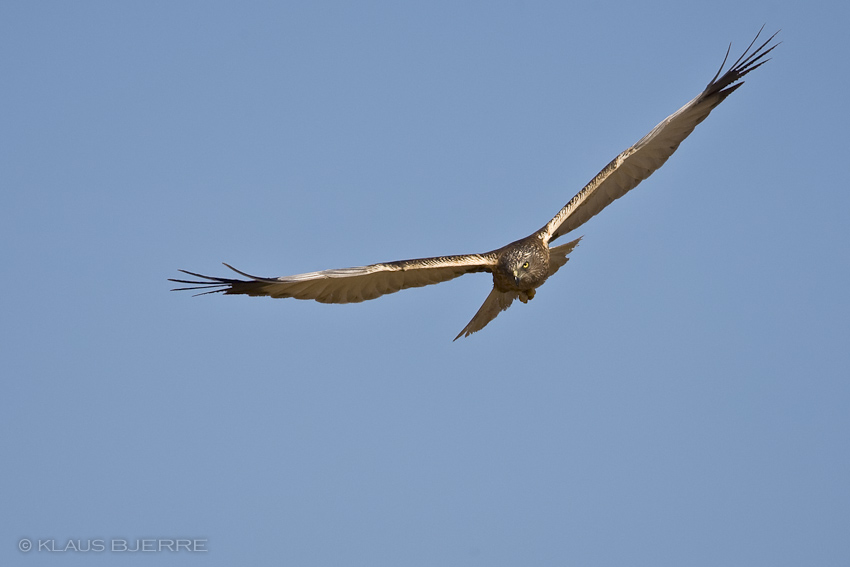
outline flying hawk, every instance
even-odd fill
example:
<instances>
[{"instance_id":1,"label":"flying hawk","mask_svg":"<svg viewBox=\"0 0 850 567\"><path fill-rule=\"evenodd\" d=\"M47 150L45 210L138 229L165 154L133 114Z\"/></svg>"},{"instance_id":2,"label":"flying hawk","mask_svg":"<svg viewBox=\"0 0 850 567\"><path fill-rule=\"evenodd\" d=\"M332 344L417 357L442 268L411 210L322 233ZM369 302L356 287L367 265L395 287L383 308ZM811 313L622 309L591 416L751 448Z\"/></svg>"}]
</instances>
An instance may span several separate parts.
<instances>
[{"instance_id":1,"label":"flying hawk","mask_svg":"<svg viewBox=\"0 0 850 567\"><path fill-rule=\"evenodd\" d=\"M472 272L490 272L493 276L493 289L476 314L454 340L480 330L518 299L525 304L534 297L536 289L563 266L581 238L552 248L549 243L571 232L636 186L664 164L680 144L711 111L743 84L740 79L769 60L764 58L779 44L769 46L776 33L750 53L762 30L728 71L723 72L731 48L731 44L718 72L699 95L664 120L636 143L617 156L561 209L545 226L526 237L489 252L397 261L350 268L334 269L275 278L264 278L251 275L223 264L248 280L213 277L180 270L201 280L169 280L190 285L173 290L208 290L201 293L222 293L313 300L325 303L350 303L368 300L404 289L440 283Z\"/></svg>"}]
</instances>

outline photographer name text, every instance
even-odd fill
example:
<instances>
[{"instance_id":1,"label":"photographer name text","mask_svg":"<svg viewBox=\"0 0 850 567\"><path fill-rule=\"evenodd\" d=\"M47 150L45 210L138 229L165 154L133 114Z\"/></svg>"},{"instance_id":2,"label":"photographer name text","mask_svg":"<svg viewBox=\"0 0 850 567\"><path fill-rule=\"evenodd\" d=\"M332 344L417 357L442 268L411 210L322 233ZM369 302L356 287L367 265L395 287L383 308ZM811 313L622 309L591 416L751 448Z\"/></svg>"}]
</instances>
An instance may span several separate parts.
<instances>
[{"instance_id":1,"label":"photographer name text","mask_svg":"<svg viewBox=\"0 0 850 567\"><path fill-rule=\"evenodd\" d=\"M23 538L18 541L18 548L21 552L70 553L101 553L105 552L126 553L170 553L187 552L192 553L207 552L207 539L191 538L162 538L128 539L117 538L105 539L57 539L51 538L37 539Z\"/></svg>"}]
</instances>

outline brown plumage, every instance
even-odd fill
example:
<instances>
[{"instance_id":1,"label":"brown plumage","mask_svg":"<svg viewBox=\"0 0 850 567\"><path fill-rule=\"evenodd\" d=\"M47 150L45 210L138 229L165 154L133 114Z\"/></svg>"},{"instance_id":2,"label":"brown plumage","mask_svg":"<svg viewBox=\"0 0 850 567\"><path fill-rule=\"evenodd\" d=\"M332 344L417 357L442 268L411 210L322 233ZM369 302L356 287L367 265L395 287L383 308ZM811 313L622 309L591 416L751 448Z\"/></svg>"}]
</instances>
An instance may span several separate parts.
<instances>
[{"instance_id":1,"label":"brown plumage","mask_svg":"<svg viewBox=\"0 0 850 567\"><path fill-rule=\"evenodd\" d=\"M493 289L477 313L455 339L472 334L485 326L516 299L524 303L533 298L537 288L567 262L567 256L581 239L551 248L551 242L577 228L661 167L679 145L712 110L743 84L740 79L766 62L765 56L779 44L768 46L776 34L750 52L761 32L728 71L722 72L729 54L728 50L720 69L702 92L613 160L577 194L541 229L524 238L487 253L404 260L359 267L327 270L276 278L264 278L250 275L225 264L229 269L249 279L245 280L207 276L180 270L201 280L170 279L175 282L191 285L175 290L207 290L202 293L239 294L280 298L310 299L325 303L348 303L365 301L404 289L440 283L473 272L492 272Z\"/></svg>"}]
</instances>

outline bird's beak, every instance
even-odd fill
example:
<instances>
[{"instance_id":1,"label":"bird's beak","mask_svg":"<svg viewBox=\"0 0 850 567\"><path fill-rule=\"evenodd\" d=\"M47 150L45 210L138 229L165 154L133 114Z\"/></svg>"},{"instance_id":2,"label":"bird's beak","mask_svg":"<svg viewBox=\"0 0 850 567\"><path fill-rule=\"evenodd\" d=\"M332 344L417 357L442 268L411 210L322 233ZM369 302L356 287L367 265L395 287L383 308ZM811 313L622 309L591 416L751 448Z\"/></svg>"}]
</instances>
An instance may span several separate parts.
<instances>
[{"instance_id":1,"label":"bird's beak","mask_svg":"<svg viewBox=\"0 0 850 567\"><path fill-rule=\"evenodd\" d=\"M514 270L513 272L515 283L518 287L519 286L520 280L520 278L517 270Z\"/></svg>"}]
</instances>

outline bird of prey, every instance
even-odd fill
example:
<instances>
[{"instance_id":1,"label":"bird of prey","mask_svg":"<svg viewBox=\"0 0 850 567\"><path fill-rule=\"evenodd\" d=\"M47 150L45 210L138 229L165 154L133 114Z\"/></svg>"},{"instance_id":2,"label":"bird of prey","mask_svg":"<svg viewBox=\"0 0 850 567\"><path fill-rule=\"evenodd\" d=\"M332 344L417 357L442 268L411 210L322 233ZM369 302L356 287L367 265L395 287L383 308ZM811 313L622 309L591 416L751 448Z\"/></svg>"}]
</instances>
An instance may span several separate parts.
<instances>
[{"instance_id":1,"label":"bird of prey","mask_svg":"<svg viewBox=\"0 0 850 567\"><path fill-rule=\"evenodd\" d=\"M717 73L701 93L655 127L646 135L611 161L546 224L528 236L489 252L396 261L365 266L328 270L274 278L257 277L223 264L247 280L207 276L182 270L198 280L170 279L174 282L191 285L173 290L204 290L200 294L217 293L313 300L324 303L351 303L369 300L404 289L440 283L474 272L491 272L493 277L493 289L475 315L454 340L480 330L516 300L526 303L534 297L536 289L568 261L568 255L579 242L580 238L558 246L550 246L553 241L571 232L636 186L664 164L680 144L709 113L743 84L743 77L769 60L765 58L778 44L769 45L776 33L753 51L761 29L743 54L724 72L731 45Z\"/></svg>"}]
</instances>

